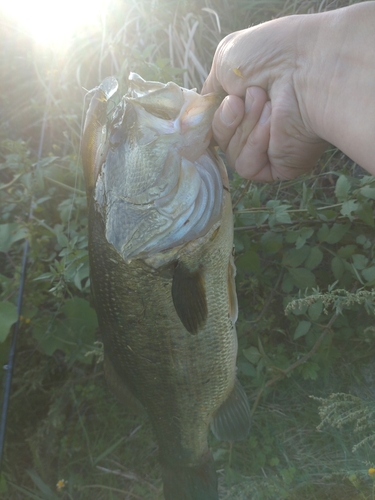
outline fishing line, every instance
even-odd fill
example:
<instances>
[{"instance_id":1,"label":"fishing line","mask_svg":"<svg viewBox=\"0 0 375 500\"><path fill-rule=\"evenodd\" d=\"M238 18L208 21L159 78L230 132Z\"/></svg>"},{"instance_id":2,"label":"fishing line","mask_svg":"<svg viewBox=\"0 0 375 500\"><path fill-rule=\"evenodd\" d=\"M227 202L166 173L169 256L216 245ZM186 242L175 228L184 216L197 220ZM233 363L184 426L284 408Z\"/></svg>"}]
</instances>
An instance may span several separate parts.
<instances>
[{"instance_id":1,"label":"fishing line","mask_svg":"<svg viewBox=\"0 0 375 500\"><path fill-rule=\"evenodd\" d=\"M2 469L3 454L5 443L6 427L9 404L12 382L17 342L20 326L20 320L23 300L27 269L29 246L29 238L26 238L24 246L21 268L21 274L16 307L17 309L17 320L15 324L12 336L11 345L8 356L8 363L2 367L6 372L4 384L3 398L0 425L0 474ZM39 166L42 154L48 113L51 96L50 87L47 95L46 108L43 117L41 132L37 156L37 161L34 172ZM34 197L32 194L28 216L28 223L32 220L34 208Z\"/></svg>"}]
</instances>

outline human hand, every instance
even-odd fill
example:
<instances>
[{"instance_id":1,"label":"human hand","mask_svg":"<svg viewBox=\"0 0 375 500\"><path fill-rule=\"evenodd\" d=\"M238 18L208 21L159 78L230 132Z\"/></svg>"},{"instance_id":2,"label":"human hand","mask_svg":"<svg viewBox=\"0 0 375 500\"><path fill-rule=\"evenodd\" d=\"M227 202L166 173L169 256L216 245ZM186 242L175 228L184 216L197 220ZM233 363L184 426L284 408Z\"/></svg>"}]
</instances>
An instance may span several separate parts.
<instances>
[{"instance_id":1,"label":"human hand","mask_svg":"<svg viewBox=\"0 0 375 500\"><path fill-rule=\"evenodd\" d=\"M202 94L223 89L229 94L215 114L213 122L213 134L218 144L225 153L229 164L245 178L262 181L271 181L277 179L291 179L311 169L327 146L327 142L314 132L306 106L309 88L304 79L310 70L308 58L304 61L314 43L319 31L312 21L315 16L292 16L268 22L256 27L230 34L218 46L213 62L211 71L202 89Z\"/></svg>"}]
</instances>

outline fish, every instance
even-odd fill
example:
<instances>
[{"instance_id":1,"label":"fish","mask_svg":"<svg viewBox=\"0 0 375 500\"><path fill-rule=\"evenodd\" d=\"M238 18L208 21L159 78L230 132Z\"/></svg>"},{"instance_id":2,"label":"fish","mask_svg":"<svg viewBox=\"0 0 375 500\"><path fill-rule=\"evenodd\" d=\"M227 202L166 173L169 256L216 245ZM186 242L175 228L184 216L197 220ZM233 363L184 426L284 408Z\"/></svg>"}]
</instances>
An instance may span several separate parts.
<instances>
[{"instance_id":1,"label":"fish","mask_svg":"<svg viewBox=\"0 0 375 500\"><path fill-rule=\"evenodd\" d=\"M218 481L213 457L208 445L209 428L218 439L233 441L247 438L250 427L250 411L248 399L236 376L237 339L235 325L238 313L233 252L233 219L229 184L225 166L215 150L210 147L212 118L222 99L217 93L202 95L171 82L165 84L146 80L130 72L127 93L108 111L111 99L119 87L115 77L107 77L93 92L86 116L82 140L82 158L88 203L89 225L89 257L92 294L104 347L105 371L112 388L128 391L139 401L149 417L158 446L165 500L218 500Z\"/></svg>"}]
</instances>

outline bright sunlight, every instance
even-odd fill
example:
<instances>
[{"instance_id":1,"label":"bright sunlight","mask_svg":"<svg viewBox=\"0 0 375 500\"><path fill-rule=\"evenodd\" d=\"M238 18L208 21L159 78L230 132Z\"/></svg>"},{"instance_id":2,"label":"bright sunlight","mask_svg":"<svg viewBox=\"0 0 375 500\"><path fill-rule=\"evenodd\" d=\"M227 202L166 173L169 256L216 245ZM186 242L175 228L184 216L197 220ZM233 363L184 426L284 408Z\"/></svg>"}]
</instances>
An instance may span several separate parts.
<instances>
[{"instance_id":1,"label":"bright sunlight","mask_svg":"<svg viewBox=\"0 0 375 500\"><path fill-rule=\"evenodd\" d=\"M32 37L39 43L46 45L50 44L57 45L62 44L68 40L71 36L84 26L91 25L99 22L101 17L104 13L109 0L66 0L62 1L50 0L0 0L0 9L17 20L21 28L29 31Z\"/></svg>"}]
</instances>

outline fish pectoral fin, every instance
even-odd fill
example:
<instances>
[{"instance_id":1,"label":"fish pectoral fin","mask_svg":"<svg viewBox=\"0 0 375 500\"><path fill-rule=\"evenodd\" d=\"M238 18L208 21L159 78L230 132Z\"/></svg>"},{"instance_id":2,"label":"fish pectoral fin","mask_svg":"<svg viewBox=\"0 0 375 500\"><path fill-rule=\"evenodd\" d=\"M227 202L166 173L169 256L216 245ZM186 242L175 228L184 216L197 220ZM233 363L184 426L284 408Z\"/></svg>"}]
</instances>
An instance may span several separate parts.
<instances>
[{"instance_id":1,"label":"fish pectoral fin","mask_svg":"<svg viewBox=\"0 0 375 500\"><path fill-rule=\"evenodd\" d=\"M179 262L174 271L172 285L172 298L175 309L182 323L188 332L193 334L197 334L206 321L208 313L204 278L203 271L199 269L192 271L183 263Z\"/></svg>"},{"instance_id":2,"label":"fish pectoral fin","mask_svg":"<svg viewBox=\"0 0 375 500\"><path fill-rule=\"evenodd\" d=\"M250 427L250 409L248 399L245 392L240 383L236 380L233 390L221 406L215 415L211 424L211 429L216 438L223 441L235 441L245 439L249 433Z\"/></svg>"}]
</instances>

